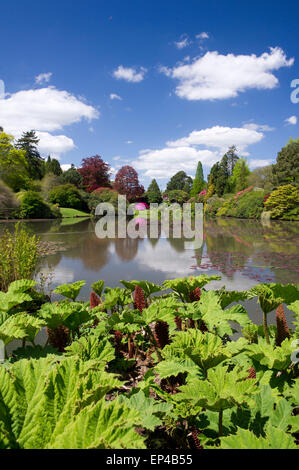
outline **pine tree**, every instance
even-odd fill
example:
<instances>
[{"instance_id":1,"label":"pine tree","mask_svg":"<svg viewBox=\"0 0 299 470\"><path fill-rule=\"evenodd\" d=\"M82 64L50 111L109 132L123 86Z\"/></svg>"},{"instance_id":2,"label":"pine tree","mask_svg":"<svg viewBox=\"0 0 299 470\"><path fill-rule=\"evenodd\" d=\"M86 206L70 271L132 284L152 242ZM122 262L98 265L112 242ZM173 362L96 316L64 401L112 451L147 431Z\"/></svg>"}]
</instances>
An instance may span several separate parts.
<instances>
[{"instance_id":1,"label":"pine tree","mask_svg":"<svg viewBox=\"0 0 299 470\"><path fill-rule=\"evenodd\" d=\"M193 184L193 187L191 191L191 195L192 197L196 197L204 188L204 178L202 164L199 160L195 177Z\"/></svg>"},{"instance_id":2,"label":"pine tree","mask_svg":"<svg viewBox=\"0 0 299 470\"><path fill-rule=\"evenodd\" d=\"M159 187L156 181L156 179L153 179L147 191L147 198L149 203L152 204L157 203L155 204L160 204L162 201L162 195Z\"/></svg>"},{"instance_id":3,"label":"pine tree","mask_svg":"<svg viewBox=\"0 0 299 470\"><path fill-rule=\"evenodd\" d=\"M40 179L44 176L45 170L45 164L37 148L39 141L39 139L36 134L34 130L28 132L24 132L21 138L17 140L15 147L18 149L24 150L26 153L26 158L28 165L29 170L29 175L33 180Z\"/></svg>"}]
</instances>

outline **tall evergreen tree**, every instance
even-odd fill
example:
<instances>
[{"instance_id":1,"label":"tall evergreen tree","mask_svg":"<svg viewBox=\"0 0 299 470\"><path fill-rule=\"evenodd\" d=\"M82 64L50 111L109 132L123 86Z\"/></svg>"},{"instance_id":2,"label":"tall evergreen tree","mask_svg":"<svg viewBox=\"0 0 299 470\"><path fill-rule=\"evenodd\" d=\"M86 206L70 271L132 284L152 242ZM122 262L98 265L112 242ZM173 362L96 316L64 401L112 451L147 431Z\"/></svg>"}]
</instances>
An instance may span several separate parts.
<instances>
[{"instance_id":1,"label":"tall evergreen tree","mask_svg":"<svg viewBox=\"0 0 299 470\"><path fill-rule=\"evenodd\" d=\"M191 195L192 197L196 197L204 188L204 177L202 164L199 160L196 173L195 178L193 182L193 186L191 191Z\"/></svg>"},{"instance_id":2,"label":"tall evergreen tree","mask_svg":"<svg viewBox=\"0 0 299 470\"><path fill-rule=\"evenodd\" d=\"M34 130L28 132L24 132L21 138L17 140L15 147L18 149L24 150L26 153L26 158L28 165L30 178L34 179L40 179L44 176L45 170L45 165L44 161L40 155L37 148L39 141L39 139L36 134Z\"/></svg>"},{"instance_id":3,"label":"tall evergreen tree","mask_svg":"<svg viewBox=\"0 0 299 470\"><path fill-rule=\"evenodd\" d=\"M83 181L82 177L74 165L72 163L71 168L70 168L66 171L63 172L62 177L61 177L64 183L67 183L75 185L77 188L81 188L83 183Z\"/></svg>"},{"instance_id":4,"label":"tall evergreen tree","mask_svg":"<svg viewBox=\"0 0 299 470\"><path fill-rule=\"evenodd\" d=\"M157 183L156 179L153 179L147 191L147 196L148 202L154 204L154 203L159 204L162 202L162 195L159 187Z\"/></svg>"},{"instance_id":5,"label":"tall evergreen tree","mask_svg":"<svg viewBox=\"0 0 299 470\"><path fill-rule=\"evenodd\" d=\"M299 179L299 139L295 140L290 139L288 143L278 154L276 163L273 167L273 183L276 185L283 185L291 183L297 183L298 185Z\"/></svg>"}]
</instances>

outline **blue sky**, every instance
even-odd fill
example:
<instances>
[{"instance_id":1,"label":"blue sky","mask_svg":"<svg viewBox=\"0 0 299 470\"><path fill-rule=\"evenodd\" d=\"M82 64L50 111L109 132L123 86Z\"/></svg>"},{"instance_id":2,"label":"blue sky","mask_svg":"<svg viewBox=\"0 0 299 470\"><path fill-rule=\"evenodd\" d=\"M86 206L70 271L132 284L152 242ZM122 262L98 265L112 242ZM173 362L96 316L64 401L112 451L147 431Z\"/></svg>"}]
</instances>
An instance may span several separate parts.
<instances>
[{"instance_id":1,"label":"blue sky","mask_svg":"<svg viewBox=\"0 0 299 470\"><path fill-rule=\"evenodd\" d=\"M41 139L41 152L59 157L62 166L72 163L79 166L82 159L99 153L116 170L121 166L128 163L137 168L141 180L146 186L154 176L163 188L171 175L182 169L192 176L200 158L207 174L211 165L221 157L229 145L237 144L240 155L246 156L252 168L275 161L277 153L290 137L298 137L299 104L290 101L292 79L299 79L298 54L298 23L299 5L292 1L277 2L167 1L110 1L88 0L81 2L66 0L38 1L10 1L1 5L1 47L0 80L4 80L6 95L0 101L0 126L17 137L24 130L37 129Z\"/></svg>"}]
</instances>

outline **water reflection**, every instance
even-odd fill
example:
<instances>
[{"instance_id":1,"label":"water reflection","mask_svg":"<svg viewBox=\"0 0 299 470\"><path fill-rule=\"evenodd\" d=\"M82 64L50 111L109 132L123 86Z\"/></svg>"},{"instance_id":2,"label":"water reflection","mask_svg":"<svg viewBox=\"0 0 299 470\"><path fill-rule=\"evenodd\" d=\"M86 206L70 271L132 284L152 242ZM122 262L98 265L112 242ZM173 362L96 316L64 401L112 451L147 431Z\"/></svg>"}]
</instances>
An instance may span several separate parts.
<instances>
[{"instance_id":1,"label":"water reflection","mask_svg":"<svg viewBox=\"0 0 299 470\"><path fill-rule=\"evenodd\" d=\"M222 275L223 279L220 284L233 289L246 289L259 282L298 282L299 278L298 256L299 252L299 222L273 222L265 224L257 221L230 219L205 220L203 247L194 251L185 250L183 239L166 238L152 239L98 239L95 234L95 222L91 220L66 219L62 221L26 222L21 224L29 231L36 234L44 241L63 242L67 250L53 254L41 260L43 269L54 268L54 284L84 279L91 283L101 278L106 279L108 284L117 285L119 279L147 279L153 282L163 282L166 278L170 278L205 273ZM11 223L0 224L0 230L6 227L13 231L15 225Z\"/></svg>"}]
</instances>

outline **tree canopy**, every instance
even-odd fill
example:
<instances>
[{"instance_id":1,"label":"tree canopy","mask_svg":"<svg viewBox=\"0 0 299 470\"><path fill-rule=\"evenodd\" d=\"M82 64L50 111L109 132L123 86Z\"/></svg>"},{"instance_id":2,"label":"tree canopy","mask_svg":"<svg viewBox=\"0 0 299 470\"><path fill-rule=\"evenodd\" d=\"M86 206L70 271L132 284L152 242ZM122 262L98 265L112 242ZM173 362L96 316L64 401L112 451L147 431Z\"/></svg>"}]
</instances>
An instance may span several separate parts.
<instances>
[{"instance_id":1,"label":"tree canopy","mask_svg":"<svg viewBox=\"0 0 299 470\"><path fill-rule=\"evenodd\" d=\"M153 179L149 187L148 188L146 195L147 195L148 202L154 204L154 203L159 204L162 202L162 195L159 187L157 183L156 179Z\"/></svg>"},{"instance_id":2,"label":"tree canopy","mask_svg":"<svg viewBox=\"0 0 299 470\"><path fill-rule=\"evenodd\" d=\"M298 183L299 179L299 139L295 140L291 139L288 143L278 154L276 163L273 167L273 172L274 184L278 185L282 185L290 183Z\"/></svg>"},{"instance_id":3,"label":"tree canopy","mask_svg":"<svg viewBox=\"0 0 299 470\"><path fill-rule=\"evenodd\" d=\"M40 154L37 147L39 143L39 139L34 130L23 133L21 138L17 140L15 147L18 149L25 151L25 157L27 161L28 165L28 170L30 178L34 180L38 179L42 179L45 173L45 163Z\"/></svg>"},{"instance_id":4,"label":"tree canopy","mask_svg":"<svg viewBox=\"0 0 299 470\"><path fill-rule=\"evenodd\" d=\"M26 187L29 179L28 168L28 164L26 158L26 152L20 149L16 149L13 145L14 137L3 132L0 135L0 177L13 191L17 192Z\"/></svg>"},{"instance_id":5,"label":"tree canopy","mask_svg":"<svg viewBox=\"0 0 299 470\"><path fill-rule=\"evenodd\" d=\"M192 178L189 176L183 171L179 171L173 176L167 185L167 193L168 191L179 190L184 191L190 194L192 188L193 182Z\"/></svg>"},{"instance_id":6,"label":"tree canopy","mask_svg":"<svg viewBox=\"0 0 299 470\"><path fill-rule=\"evenodd\" d=\"M195 178L193 182L193 186L191 191L191 195L192 197L196 197L204 188L205 184L202 164L199 160L196 173Z\"/></svg>"},{"instance_id":7,"label":"tree canopy","mask_svg":"<svg viewBox=\"0 0 299 470\"><path fill-rule=\"evenodd\" d=\"M139 184L138 174L134 168L130 166L124 166L117 172L114 184L114 189L119 192L119 194L125 195L130 202L137 198L141 196L144 192L144 187Z\"/></svg>"},{"instance_id":8,"label":"tree canopy","mask_svg":"<svg viewBox=\"0 0 299 470\"><path fill-rule=\"evenodd\" d=\"M83 180L83 186L87 192L91 192L100 187L110 187L110 180L109 182L110 174L110 165L104 162L102 158L98 155L96 155L91 157L83 159L82 162L82 166L78 170Z\"/></svg>"}]
</instances>

